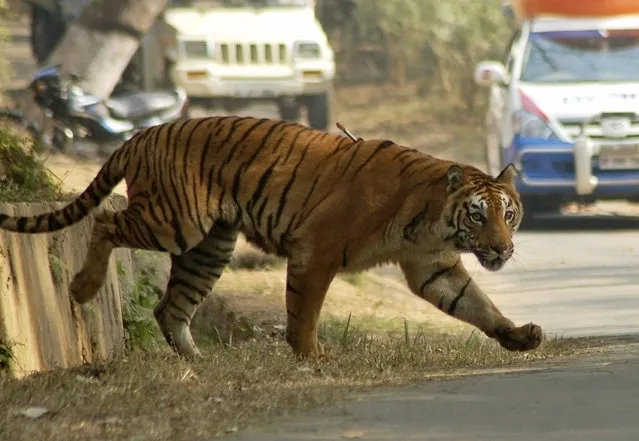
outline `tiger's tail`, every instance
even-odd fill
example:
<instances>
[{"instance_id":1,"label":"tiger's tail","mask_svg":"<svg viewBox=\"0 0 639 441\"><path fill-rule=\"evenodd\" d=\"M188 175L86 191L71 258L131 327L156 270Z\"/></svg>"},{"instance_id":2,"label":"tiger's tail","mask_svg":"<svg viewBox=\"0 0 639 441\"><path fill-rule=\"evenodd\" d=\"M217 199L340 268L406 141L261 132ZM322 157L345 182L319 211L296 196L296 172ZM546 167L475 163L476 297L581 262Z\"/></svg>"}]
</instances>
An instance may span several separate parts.
<instances>
[{"instance_id":1,"label":"tiger's tail","mask_svg":"<svg viewBox=\"0 0 639 441\"><path fill-rule=\"evenodd\" d=\"M58 231L74 224L82 220L106 198L124 177L124 166L120 160L123 148L119 148L104 164L94 179L78 197L63 208L55 211L33 216L11 216L4 214L0 214L0 229L22 233L44 233Z\"/></svg>"}]
</instances>

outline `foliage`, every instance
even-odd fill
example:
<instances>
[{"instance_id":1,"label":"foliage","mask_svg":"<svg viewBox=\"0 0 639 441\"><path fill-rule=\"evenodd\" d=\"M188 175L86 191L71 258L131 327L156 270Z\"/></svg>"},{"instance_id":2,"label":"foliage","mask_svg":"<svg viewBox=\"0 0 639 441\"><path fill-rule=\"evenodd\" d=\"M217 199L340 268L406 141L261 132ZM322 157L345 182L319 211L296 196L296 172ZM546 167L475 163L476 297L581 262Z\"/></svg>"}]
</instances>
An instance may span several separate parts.
<instances>
[{"instance_id":1,"label":"foliage","mask_svg":"<svg viewBox=\"0 0 639 441\"><path fill-rule=\"evenodd\" d=\"M401 86L409 82L419 83L422 94L427 95L434 92L443 92L452 100L459 102L472 112L476 107L480 91L473 81L473 69L475 64L483 59L499 57L510 32L508 18L502 13L502 0L356 0L342 4L341 0L318 0L318 14L336 52L338 79L343 82L361 82L365 80L388 82Z\"/></svg>"},{"instance_id":2,"label":"foliage","mask_svg":"<svg viewBox=\"0 0 639 441\"><path fill-rule=\"evenodd\" d=\"M9 67L5 61L4 57L0 57L0 88L5 82L9 72ZM6 30L0 26L0 53L4 51L4 47L8 41L8 36ZM0 18L10 16L11 13L7 4L6 0L0 0Z\"/></svg>"},{"instance_id":3,"label":"foliage","mask_svg":"<svg viewBox=\"0 0 639 441\"><path fill-rule=\"evenodd\" d=\"M33 149L25 145L25 141L0 122L0 202L29 202L43 200L50 200L62 196L59 184L55 182L51 174Z\"/></svg>"},{"instance_id":4,"label":"foliage","mask_svg":"<svg viewBox=\"0 0 639 441\"><path fill-rule=\"evenodd\" d=\"M153 281L154 275L152 272L142 271L136 271L134 276L136 280L128 295L123 296L124 303L123 310L123 325L127 338L127 345L129 350L138 349L155 349L157 341L157 327L152 312L152 308L158 297L162 293ZM123 275L124 269L119 265L118 272Z\"/></svg>"},{"instance_id":5,"label":"foliage","mask_svg":"<svg viewBox=\"0 0 639 441\"><path fill-rule=\"evenodd\" d=\"M0 376L4 372L8 371L10 367L10 364L14 357L13 349L10 344L0 340Z\"/></svg>"}]
</instances>

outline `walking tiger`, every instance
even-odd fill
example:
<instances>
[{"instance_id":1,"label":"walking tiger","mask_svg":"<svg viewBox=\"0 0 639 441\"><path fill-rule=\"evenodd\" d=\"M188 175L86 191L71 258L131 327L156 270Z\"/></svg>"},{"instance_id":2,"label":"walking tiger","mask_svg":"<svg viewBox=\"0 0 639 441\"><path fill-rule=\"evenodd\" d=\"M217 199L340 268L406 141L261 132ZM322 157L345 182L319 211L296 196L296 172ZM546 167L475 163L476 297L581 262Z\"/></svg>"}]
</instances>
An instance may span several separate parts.
<instances>
[{"instance_id":1,"label":"walking tiger","mask_svg":"<svg viewBox=\"0 0 639 441\"><path fill-rule=\"evenodd\" d=\"M166 291L153 312L168 343L182 356L200 355L189 330L191 319L230 261L239 232L262 250L287 258L286 305L287 317L286 340L298 356L321 356L324 350L317 337L318 323L326 292L337 273L359 271L390 262L399 265L412 292L448 314L476 327L510 351L534 350L544 338L540 327L531 323L518 327L506 318L466 272L459 254L472 252L486 269L497 272L511 257L514 249L512 238L522 219L523 208L513 183L516 171L510 164L495 178L474 167L436 158L388 140L362 140L315 130L298 123L251 117L227 116L177 120L140 131L113 153L85 191L61 210L30 217L0 216L0 228L23 233L46 233L63 229L87 217L123 178L127 183L128 207L121 212L102 212L96 216L86 260L70 285L70 293L79 304L93 299L104 282L111 253L116 246L170 252L171 270Z\"/></svg>"}]
</instances>

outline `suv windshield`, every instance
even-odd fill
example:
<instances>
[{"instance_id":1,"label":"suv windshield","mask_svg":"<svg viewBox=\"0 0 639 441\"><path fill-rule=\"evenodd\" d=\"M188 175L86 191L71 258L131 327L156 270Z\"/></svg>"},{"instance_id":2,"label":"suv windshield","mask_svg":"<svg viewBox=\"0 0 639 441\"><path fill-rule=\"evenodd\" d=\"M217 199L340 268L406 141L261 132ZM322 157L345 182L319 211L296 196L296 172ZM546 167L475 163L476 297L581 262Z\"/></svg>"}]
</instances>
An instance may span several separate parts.
<instances>
[{"instance_id":1,"label":"suv windshield","mask_svg":"<svg viewBox=\"0 0 639 441\"><path fill-rule=\"evenodd\" d=\"M521 81L539 83L574 82L610 82L639 81L639 30L629 29L627 30L597 30L546 32L537 32L530 35L523 63L521 77Z\"/></svg>"},{"instance_id":2,"label":"suv windshield","mask_svg":"<svg viewBox=\"0 0 639 441\"><path fill-rule=\"evenodd\" d=\"M168 5L174 7L257 7L304 7L313 6L313 0L169 0Z\"/></svg>"}]
</instances>

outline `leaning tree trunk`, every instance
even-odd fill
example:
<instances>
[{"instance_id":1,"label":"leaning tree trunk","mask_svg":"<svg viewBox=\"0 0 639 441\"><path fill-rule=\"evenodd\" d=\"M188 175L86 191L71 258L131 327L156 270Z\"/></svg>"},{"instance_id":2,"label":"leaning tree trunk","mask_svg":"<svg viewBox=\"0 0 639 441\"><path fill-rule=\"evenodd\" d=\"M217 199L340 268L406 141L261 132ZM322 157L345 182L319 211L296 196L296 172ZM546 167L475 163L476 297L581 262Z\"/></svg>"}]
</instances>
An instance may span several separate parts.
<instances>
[{"instance_id":1,"label":"leaning tree trunk","mask_svg":"<svg viewBox=\"0 0 639 441\"><path fill-rule=\"evenodd\" d=\"M109 97L123 72L140 45L140 41L167 5L167 0L92 0L83 10L77 20L73 21L49 58L46 64L61 64L64 72L79 75L81 79L79 84L86 92L94 94L100 98L105 99Z\"/></svg>"}]
</instances>

